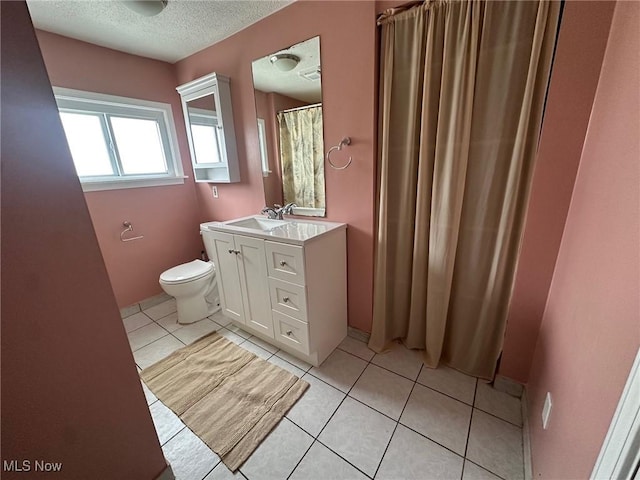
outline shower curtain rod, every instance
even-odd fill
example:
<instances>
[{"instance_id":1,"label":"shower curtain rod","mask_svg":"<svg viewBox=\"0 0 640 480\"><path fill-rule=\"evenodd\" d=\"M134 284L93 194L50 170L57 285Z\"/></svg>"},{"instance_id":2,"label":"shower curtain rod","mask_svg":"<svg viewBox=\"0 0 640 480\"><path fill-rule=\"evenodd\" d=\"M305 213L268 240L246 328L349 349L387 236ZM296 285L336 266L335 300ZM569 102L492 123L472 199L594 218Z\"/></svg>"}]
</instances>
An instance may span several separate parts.
<instances>
[{"instance_id":1,"label":"shower curtain rod","mask_svg":"<svg viewBox=\"0 0 640 480\"><path fill-rule=\"evenodd\" d=\"M301 110L315 107L322 106L322 104L320 101L319 103L293 108L280 111L277 113L287 113L289 112Z\"/></svg>"}]
</instances>

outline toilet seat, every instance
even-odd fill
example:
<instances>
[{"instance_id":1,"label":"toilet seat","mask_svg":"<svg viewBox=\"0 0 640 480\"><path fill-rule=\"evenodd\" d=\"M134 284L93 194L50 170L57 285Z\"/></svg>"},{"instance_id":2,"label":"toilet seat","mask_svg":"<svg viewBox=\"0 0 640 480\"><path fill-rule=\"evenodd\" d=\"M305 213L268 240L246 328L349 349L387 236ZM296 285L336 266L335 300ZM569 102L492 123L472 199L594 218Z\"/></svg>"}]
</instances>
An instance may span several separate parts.
<instances>
[{"instance_id":1,"label":"toilet seat","mask_svg":"<svg viewBox=\"0 0 640 480\"><path fill-rule=\"evenodd\" d=\"M200 279L210 274L214 271L214 267L212 263L196 259L190 262L176 266L167 270L160 275L160 282L167 284L178 284L185 283Z\"/></svg>"}]
</instances>

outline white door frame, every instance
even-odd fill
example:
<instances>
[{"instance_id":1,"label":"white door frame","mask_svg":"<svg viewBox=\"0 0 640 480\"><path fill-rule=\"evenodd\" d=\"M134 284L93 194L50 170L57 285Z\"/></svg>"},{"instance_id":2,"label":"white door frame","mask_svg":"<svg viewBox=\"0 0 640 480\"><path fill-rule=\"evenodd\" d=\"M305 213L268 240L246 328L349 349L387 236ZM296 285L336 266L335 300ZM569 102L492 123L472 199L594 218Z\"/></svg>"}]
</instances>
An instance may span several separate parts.
<instances>
[{"instance_id":1,"label":"white door frame","mask_svg":"<svg viewBox=\"0 0 640 480\"><path fill-rule=\"evenodd\" d=\"M613 479L628 480L632 479L636 468L640 463L640 349L639 349L611 423L610 427L591 475L591 479Z\"/></svg>"}]
</instances>

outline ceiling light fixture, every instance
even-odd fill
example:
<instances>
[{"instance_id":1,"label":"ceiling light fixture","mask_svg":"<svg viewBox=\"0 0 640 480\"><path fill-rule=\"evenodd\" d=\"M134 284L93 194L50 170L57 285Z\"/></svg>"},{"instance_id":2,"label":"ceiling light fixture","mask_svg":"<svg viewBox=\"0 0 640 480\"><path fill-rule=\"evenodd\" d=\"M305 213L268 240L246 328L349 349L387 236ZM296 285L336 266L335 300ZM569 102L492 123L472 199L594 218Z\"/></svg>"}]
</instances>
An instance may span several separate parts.
<instances>
[{"instance_id":1,"label":"ceiling light fixture","mask_svg":"<svg viewBox=\"0 0 640 480\"><path fill-rule=\"evenodd\" d=\"M284 72L293 70L297 66L300 61L300 57L292 54L283 53L279 53L270 57L270 62L279 70Z\"/></svg>"},{"instance_id":2,"label":"ceiling light fixture","mask_svg":"<svg viewBox=\"0 0 640 480\"><path fill-rule=\"evenodd\" d=\"M128 8L141 15L148 17L154 16L160 13L167 6L168 0L126 0L122 2L128 7Z\"/></svg>"}]
</instances>

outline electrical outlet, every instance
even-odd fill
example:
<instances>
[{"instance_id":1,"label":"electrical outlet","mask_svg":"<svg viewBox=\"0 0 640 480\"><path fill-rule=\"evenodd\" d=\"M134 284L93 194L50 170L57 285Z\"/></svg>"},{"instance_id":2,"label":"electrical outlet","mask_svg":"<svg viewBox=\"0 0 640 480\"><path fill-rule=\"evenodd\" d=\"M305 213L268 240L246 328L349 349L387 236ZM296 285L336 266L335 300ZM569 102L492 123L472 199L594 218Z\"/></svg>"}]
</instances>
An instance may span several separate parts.
<instances>
[{"instance_id":1,"label":"electrical outlet","mask_svg":"<svg viewBox=\"0 0 640 480\"><path fill-rule=\"evenodd\" d=\"M218 191L217 186L213 186L212 188L213 196L214 198L218 198Z\"/></svg>"},{"instance_id":2,"label":"electrical outlet","mask_svg":"<svg viewBox=\"0 0 640 480\"><path fill-rule=\"evenodd\" d=\"M547 429L552 408L553 404L552 405L552 400L550 392L547 392L542 412L542 421L543 429Z\"/></svg>"}]
</instances>

